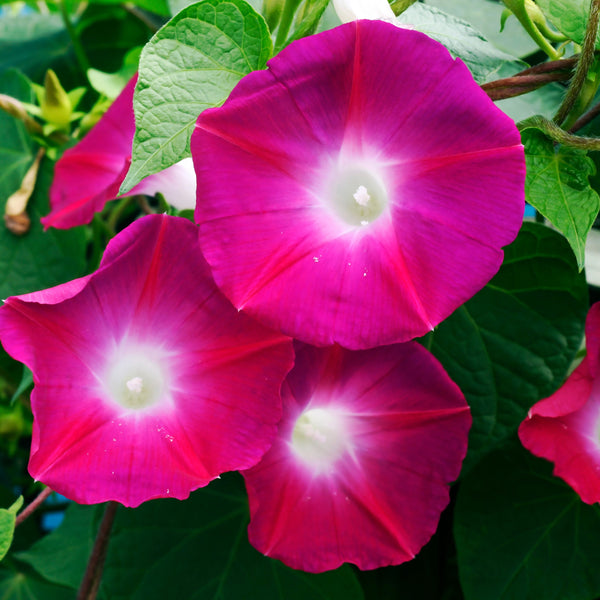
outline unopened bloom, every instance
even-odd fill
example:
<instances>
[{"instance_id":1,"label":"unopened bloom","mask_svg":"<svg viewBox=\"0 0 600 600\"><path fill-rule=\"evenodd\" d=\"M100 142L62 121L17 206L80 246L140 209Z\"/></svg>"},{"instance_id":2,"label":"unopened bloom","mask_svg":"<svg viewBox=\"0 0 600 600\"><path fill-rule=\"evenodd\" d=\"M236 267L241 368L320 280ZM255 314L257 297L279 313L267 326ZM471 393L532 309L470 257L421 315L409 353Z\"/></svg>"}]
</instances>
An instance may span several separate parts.
<instances>
[{"instance_id":1,"label":"unopened bloom","mask_svg":"<svg viewBox=\"0 0 600 600\"><path fill-rule=\"evenodd\" d=\"M340 20L345 23L359 19L393 19L395 16L387 0L333 0L333 4L336 12Z\"/></svg>"},{"instance_id":2,"label":"unopened bloom","mask_svg":"<svg viewBox=\"0 0 600 600\"><path fill-rule=\"evenodd\" d=\"M196 219L200 225L202 248L219 286L235 306L293 337L319 346L336 342L353 350L409 340L431 330L489 281L503 261L502 247L514 239L523 220L525 162L520 136L512 120L495 107L460 60L454 60L443 46L417 31L404 30L382 21L358 21L294 42L271 60L267 70L253 72L242 79L222 106L201 113L191 143L198 180Z\"/></svg>"},{"instance_id":3,"label":"unopened bloom","mask_svg":"<svg viewBox=\"0 0 600 600\"><path fill-rule=\"evenodd\" d=\"M55 165L54 177L50 191L50 213L41 219L45 227L68 228L89 223L96 212L101 211L107 202L119 197L119 189L130 167L133 138L135 131L135 121L133 109L133 96L137 77L133 77L105 114L80 142L65 152ZM156 174L145 178L130 191L127 195L143 194L152 195L161 192L170 204L179 209L192 209L195 205L195 175L191 159L186 159Z\"/></svg>"},{"instance_id":4,"label":"unopened bloom","mask_svg":"<svg viewBox=\"0 0 600 600\"><path fill-rule=\"evenodd\" d=\"M401 563L413 558L436 530L440 514L449 501L449 485L458 475L466 452L471 416L463 395L433 356L417 343L410 343L354 352L335 346L323 349L304 345L297 348L296 362L282 389L283 415L276 440L258 465L244 473L250 504L249 540L258 550L297 569L318 572L336 568L344 562L352 562L363 570Z\"/></svg>"},{"instance_id":5,"label":"unopened bloom","mask_svg":"<svg viewBox=\"0 0 600 600\"><path fill-rule=\"evenodd\" d=\"M554 463L554 475L563 479L576 491L585 503L592 504L600 501L600 302L590 308L586 323L586 335L587 355L562 386L550 397L542 400L533 406L519 428L519 437L523 445L535 455L546 459Z\"/></svg>"},{"instance_id":6,"label":"unopened bloom","mask_svg":"<svg viewBox=\"0 0 600 600\"><path fill-rule=\"evenodd\" d=\"M238 313L216 288L198 247L196 226L182 218L153 215L137 221L110 241L99 269L88 276L44 291L8 298L0 309L0 339L7 352L32 369L35 385L31 398L34 421L29 471L32 476L80 504L116 500L130 507L155 497L186 498L192 490L205 485L225 471L251 467L269 447L281 414L280 386L294 359L291 341Z\"/></svg>"}]
</instances>

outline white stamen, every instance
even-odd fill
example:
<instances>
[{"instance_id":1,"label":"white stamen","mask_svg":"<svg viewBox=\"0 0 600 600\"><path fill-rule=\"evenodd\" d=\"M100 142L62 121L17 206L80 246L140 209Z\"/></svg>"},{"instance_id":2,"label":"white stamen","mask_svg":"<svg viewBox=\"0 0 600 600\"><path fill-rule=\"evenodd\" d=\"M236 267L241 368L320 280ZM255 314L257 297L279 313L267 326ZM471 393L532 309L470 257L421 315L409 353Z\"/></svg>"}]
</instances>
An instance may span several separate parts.
<instances>
[{"instance_id":1,"label":"white stamen","mask_svg":"<svg viewBox=\"0 0 600 600\"><path fill-rule=\"evenodd\" d=\"M360 185L357 189L353 196L357 204L361 206L368 206L371 199L367 189L364 185Z\"/></svg>"},{"instance_id":2,"label":"white stamen","mask_svg":"<svg viewBox=\"0 0 600 600\"><path fill-rule=\"evenodd\" d=\"M130 392L137 394L141 394L144 388L143 381L141 377L134 377L126 382L126 386Z\"/></svg>"}]
</instances>

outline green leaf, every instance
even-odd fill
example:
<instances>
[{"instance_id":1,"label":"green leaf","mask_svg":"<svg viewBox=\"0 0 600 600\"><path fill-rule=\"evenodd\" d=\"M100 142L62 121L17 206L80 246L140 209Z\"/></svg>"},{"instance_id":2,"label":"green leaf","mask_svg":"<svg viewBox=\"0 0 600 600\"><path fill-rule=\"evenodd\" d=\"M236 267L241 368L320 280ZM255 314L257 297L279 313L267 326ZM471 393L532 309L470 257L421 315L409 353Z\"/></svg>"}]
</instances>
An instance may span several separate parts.
<instances>
[{"instance_id":1,"label":"green leaf","mask_svg":"<svg viewBox=\"0 0 600 600\"><path fill-rule=\"evenodd\" d=\"M113 73L109 73L94 69L89 69L87 73L91 86L100 94L112 100L115 100L133 76L134 76L138 69L139 60L142 48L136 47L131 50L125 57L122 67L117 71Z\"/></svg>"},{"instance_id":2,"label":"green leaf","mask_svg":"<svg viewBox=\"0 0 600 600\"><path fill-rule=\"evenodd\" d=\"M58 528L37 542L27 551L16 553L14 557L21 563L27 564L46 580L52 583L72 588L77 589L83 576L93 545L104 505L96 506L83 506L71 504L66 511L64 520Z\"/></svg>"},{"instance_id":3,"label":"green leaf","mask_svg":"<svg viewBox=\"0 0 600 600\"><path fill-rule=\"evenodd\" d=\"M143 50L140 62L139 77L134 98L134 108L136 116L136 132L133 145L131 166L120 192L125 193L142 179L167 167L190 155L189 142L197 117L204 109L222 104L238 81L249 72L264 68L272 50L272 42L264 19L248 4L242 0L204 0L185 9L158 31Z\"/></svg>"},{"instance_id":4,"label":"green leaf","mask_svg":"<svg viewBox=\"0 0 600 600\"><path fill-rule=\"evenodd\" d=\"M12 68L17 68L33 79L41 82L46 70L50 65L59 73L60 65L74 68L75 61L69 36L60 17L56 15L27 14L29 15L9 17L4 15L0 21L0 75Z\"/></svg>"},{"instance_id":5,"label":"green leaf","mask_svg":"<svg viewBox=\"0 0 600 600\"><path fill-rule=\"evenodd\" d=\"M92 6L87 9L81 19L77 24L77 31L89 62L96 69L106 72L115 72L121 68L126 57L133 48L143 46L148 40L150 34L147 27L139 18L116 5L109 6Z\"/></svg>"},{"instance_id":6,"label":"green leaf","mask_svg":"<svg viewBox=\"0 0 600 600\"><path fill-rule=\"evenodd\" d=\"M464 600L460 588L457 565L456 552L452 531L453 502L442 514L436 532L431 539L419 552L415 558L400 565L365 571L358 571L357 576L363 588L366 600Z\"/></svg>"},{"instance_id":7,"label":"green leaf","mask_svg":"<svg viewBox=\"0 0 600 600\"><path fill-rule=\"evenodd\" d=\"M193 4L195 4L197 0L168 0L168 4L170 9L171 15L175 15L182 10ZM256 12L260 12L263 5L263 0L248 0L248 5L249 3Z\"/></svg>"},{"instance_id":8,"label":"green leaf","mask_svg":"<svg viewBox=\"0 0 600 600\"><path fill-rule=\"evenodd\" d=\"M169 16L170 13L167 0L129 0L129 4L133 5L148 11L164 16ZM105 5L109 5L122 4L122 0L90 0L90 4Z\"/></svg>"},{"instance_id":9,"label":"green leaf","mask_svg":"<svg viewBox=\"0 0 600 600\"><path fill-rule=\"evenodd\" d=\"M40 223L40 217L48 213L48 194L53 174L52 161L44 160L40 169L36 186L28 207L28 212L32 223L30 231L22 236L17 236L8 231L2 222L0 226L0 298L46 288L83 275L86 267L85 256L86 246L83 228L66 231L51 230L45 233ZM0 203L2 215L7 198L20 187L22 179L34 158L35 146L22 124L5 113L0 113ZM31 92L27 81L13 70L0 77L0 91L25 101L31 100Z\"/></svg>"},{"instance_id":10,"label":"green leaf","mask_svg":"<svg viewBox=\"0 0 600 600\"><path fill-rule=\"evenodd\" d=\"M462 390L471 408L473 419L464 471L469 469L494 447L513 434L531 406L537 401L552 394L562 383L581 342L588 306L587 286L584 275L580 273L564 238L548 227L525 222L516 241L505 249L505 258L501 269L488 285L440 325L434 332L431 350Z\"/></svg>"},{"instance_id":11,"label":"green leaf","mask_svg":"<svg viewBox=\"0 0 600 600\"><path fill-rule=\"evenodd\" d=\"M525 190L527 201L562 232L572 247L580 269L584 267L586 238L600 209L600 196L590 187L589 177L595 173L595 165L585 151L573 149L562 145L556 148L551 140L538 130L528 129L521 132L526 154L527 173Z\"/></svg>"},{"instance_id":12,"label":"green leaf","mask_svg":"<svg viewBox=\"0 0 600 600\"><path fill-rule=\"evenodd\" d=\"M458 554L460 578L466 600L592 600L600 594L600 544L600 507L583 504L576 493L560 479L551 476L552 464L534 457L515 441L490 455L462 481L458 493L455 517L455 536Z\"/></svg>"},{"instance_id":13,"label":"green leaf","mask_svg":"<svg viewBox=\"0 0 600 600\"><path fill-rule=\"evenodd\" d=\"M0 509L0 561L4 559L12 543L16 521L16 515L22 506L23 504L23 496L21 496L7 509Z\"/></svg>"},{"instance_id":14,"label":"green leaf","mask_svg":"<svg viewBox=\"0 0 600 600\"><path fill-rule=\"evenodd\" d=\"M4 564L0 569L0 600L75 600L75 593L73 589L54 585L46 581L40 577L31 569L25 565L20 565L16 562L9 565Z\"/></svg>"},{"instance_id":15,"label":"green leaf","mask_svg":"<svg viewBox=\"0 0 600 600\"><path fill-rule=\"evenodd\" d=\"M248 544L246 532L248 517L247 500L239 475L229 474L194 493L186 501L162 500L150 501L135 509L119 508L113 528L99 597L112 600L163 600L167 598L184 598L188 600L307 600L363 600L362 591L352 570L348 566L322 575L309 574L287 568L279 562L261 555ZM60 527L27 551L16 554L15 558L32 568L47 581L76 589L83 575L103 507L71 505Z\"/></svg>"},{"instance_id":16,"label":"green leaf","mask_svg":"<svg viewBox=\"0 0 600 600\"><path fill-rule=\"evenodd\" d=\"M570 39L580 44L583 42L589 14L590 0L536 0L536 4L540 7L550 22L562 33ZM597 39L596 48L600 48L600 39Z\"/></svg>"},{"instance_id":17,"label":"green leaf","mask_svg":"<svg viewBox=\"0 0 600 600\"><path fill-rule=\"evenodd\" d=\"M186 501L161 500L149 502L136 509L122 509L117 515L101 588L106 598L113 600L156 600L168 598L184 598L188 600L315 600L359 600L364 596L351 569L347 567L327 573L315 575L289 569L279 562L261 555L250 546L247 540L247 501L239 475L231 474L196 492Z\"/></svg>"},{"instance_id":18,"label":"green leaf","mask_svg":"<svg viewBox=\"0 0 600 600\"><path fill-rule=\"evenodd\" d=\"M410 25L417 30L423 32L444 45L454 57L458 57L463 60L477 82L481 84L498 78L501 70L509 69L513 74L527 67L525 63L493 46L486 38L465 21L446 13L435 7L416 2L395 19L397 23Z\"/></svg>"}]
</instances>

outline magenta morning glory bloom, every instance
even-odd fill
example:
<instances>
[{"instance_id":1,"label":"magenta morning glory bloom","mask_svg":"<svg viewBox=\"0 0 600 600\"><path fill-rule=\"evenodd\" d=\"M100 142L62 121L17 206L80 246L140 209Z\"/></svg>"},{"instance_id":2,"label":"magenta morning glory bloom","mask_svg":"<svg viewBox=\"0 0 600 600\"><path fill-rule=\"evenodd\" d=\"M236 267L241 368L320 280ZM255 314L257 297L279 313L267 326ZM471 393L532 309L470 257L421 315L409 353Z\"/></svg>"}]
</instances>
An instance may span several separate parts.
<instances>
[{"instance_id":1,"label":"magenta morning glory bloom","mask_svg":"<svg viewBox=\"0 0 600 600\"><path fill-rule=\"evenodd\" d=\"M554 463L554 475L563 479L576 491L585 503L592 504L600 501L600 302L590 308L586 323L586 335L587 355L561 388L548 398L540 401L532 407L519 429L519 436L523 445L535 455L546 459Z\"/></svg>"},{"instance_id":2,"label":"magenta morning glory bloom","mask_svg":"<svg viewBox=\"0 0 600 600\"><path fill-rule=\"evenodd\" d=\"M280 385L294 362L291 340L267 329L235 310L216 288L198 246L196 226L185 219L154 215L135 222L110 242L98 271L80 279L44 291L8 298L0 309L0 339L7 352L32 369L35 385L31 399L34 422L29 469L31 476L79 503L95 503L113 499L132 507L155 497L184 498L225 471L253 466L270 445L281 415Z\"/></svg>"},{"instance_id":3,"label":"magenta morning glory bloom","mask_svg":"<svg viewBox=\"0 0 600 600\"><path fill-rule=\"evenodd\" d=\"M495 274L503 258L502 247L513 240L521 225L524 206L524 155L515 123L492 104L460 60L453 60L445 48L423 34L379 21L357 21L295 42L269 61L269 69L251 73L242 79L223 106L202 112L191 140L198 181L196 219L200 225L202 248L218 285L237 307L294 337L318 345L338 343L353 350L407 340L426 333L482 287Z\"/></svg>"},{"instance_id":4,"label":"magenta morning glory bloom","mask_svg":"<svg viewBox=\"0 0 600 600\"><path fill-rule=\"evenodd\" d=\"M449 502L449 484L458 476L467 447L467 436L471 421L469 409L461 392L432 355L415 342L363 351L349 351L337 346L326 348L299 346L295 365L282 388L283 416L275 442L258 465L244 473L249 497L251 519L248 538L258 550L297 569L318 572L336 568L344 562L352 562L363 570L401 563L413 558L436 530L440 514Z\"/></svg>"},{"instance_id":5,"label":"magenta morning glory bloom","mask_svg":"<svg viewBox=\"0 0 600 600\"><path fill-rule=\"evenodd\" d=\"M95 213L102 210L106 202L119 197L119 188L125 177L131 161L132 144L135 131L135 122L133 108L133 97L137 76L130 81L100 120L76 146L65 151L56 164L54 177L50 192L51 213L41 219L45 227L68 228L88 223L92 220ZM161 192L169 203L180 209L195 207L195 175L191 159L186 159L142 181L126 195L144 194L151 195Z\"/></svg>"}]
</instances>

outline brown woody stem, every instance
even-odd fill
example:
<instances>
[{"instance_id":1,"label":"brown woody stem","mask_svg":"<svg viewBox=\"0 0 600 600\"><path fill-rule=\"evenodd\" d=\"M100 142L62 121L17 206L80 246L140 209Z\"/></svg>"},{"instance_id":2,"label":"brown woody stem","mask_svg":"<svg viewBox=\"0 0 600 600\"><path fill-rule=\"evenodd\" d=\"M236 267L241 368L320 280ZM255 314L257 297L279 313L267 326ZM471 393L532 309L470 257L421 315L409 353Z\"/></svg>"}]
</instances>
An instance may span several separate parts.
<instances>
[{"instance_id":1,"label":"brown woody stem","mask_svg":"<svg viewBox=\"0 0 600 600\"><path fill-rule=\"evenodd\" d=\"M79 591L78 590L77 600L95 600L99 589L112 528L115 516L118 506L117 502L111 501L107 505L99 527L97 535Z\"/></svg>"},{"instance_id":2,"label":"brown woody stem","mask_svg":"<svg viewBox=\"0 0 600 600\"><path fill-rule=\"evenodd\" d=\"M17 515L15 523L15 528L19 525L24 521L39 508L48 497L52 494L53 490L49 487L45 487L31 503L29 504Z\"/></svg>"}]
</instances>

